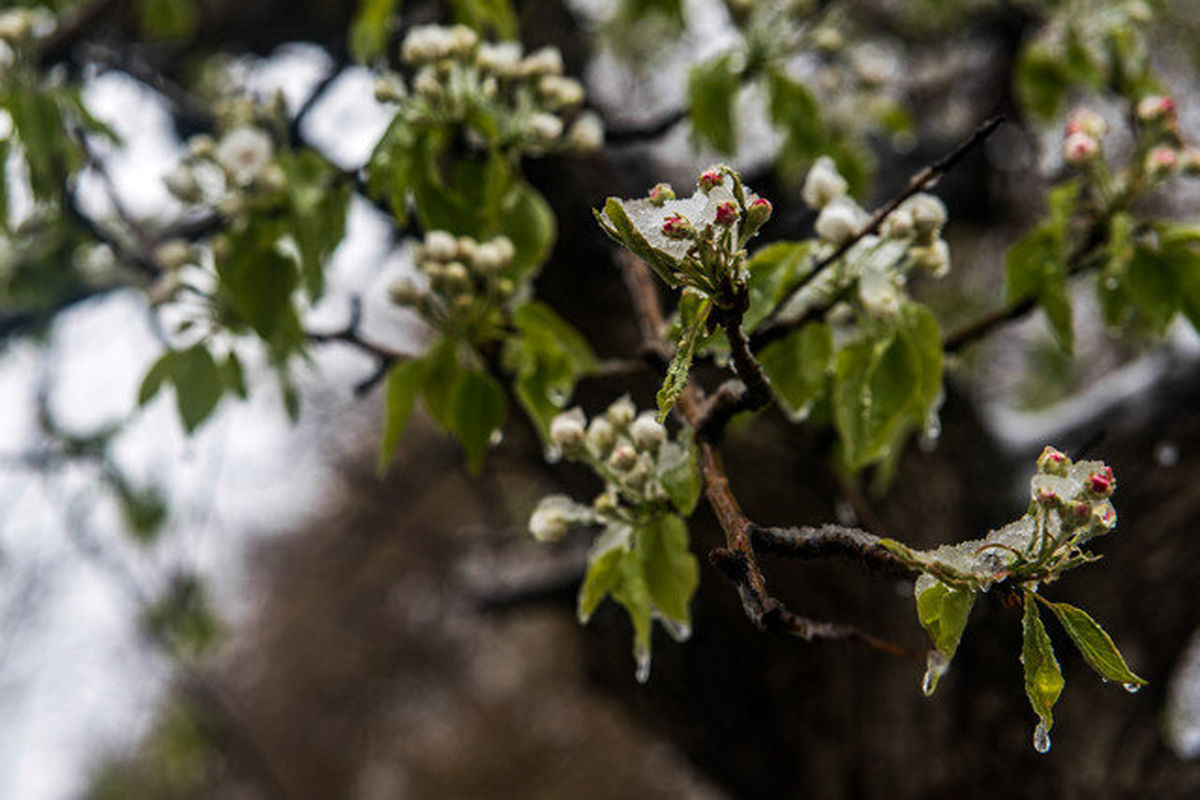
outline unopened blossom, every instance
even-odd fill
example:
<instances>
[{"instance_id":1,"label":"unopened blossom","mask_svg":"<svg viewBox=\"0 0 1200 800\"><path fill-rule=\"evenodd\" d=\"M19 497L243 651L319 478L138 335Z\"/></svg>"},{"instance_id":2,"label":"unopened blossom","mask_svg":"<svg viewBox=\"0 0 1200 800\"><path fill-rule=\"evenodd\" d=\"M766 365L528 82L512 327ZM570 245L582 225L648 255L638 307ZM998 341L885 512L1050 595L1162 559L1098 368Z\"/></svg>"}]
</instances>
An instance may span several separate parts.
<instances>
[{"instance_id":1,"label":"unopened blossom","mask_svg":"<svg viewBox=\"0 0 1200 800\"><path fill-rule=\"evenodd\" d=\"M592 112L583 112L571 125L567 130L566 139L567 145L577 151L586 152L597 150L603 145L604 135L604 128L599 116Z\"/></svg>"},{"instance_id":2,"label":"unopened blossom","mask_svg":"<svg viewBox=\"0 0 1200 800\"><path fill-rule=\"evenodd\" d=\"M714 188L722 184L724 179L722 172L717 168L710 168L701 173L698 179L698 185L701 190L707 194Z\"/></svg>"},{"instance_id":3,"label":"unopened blossom","mask_svg":"<svg viewBox=\"0 0 1200 800\"><path fill-rule=\"evenodd\" d=\"M848 241L858 233L860 227L862 213L852 202L838 197L837 200L826 205L818 216L815 226L815 231L820 238L834 245L840 245Z\"/></svg>"},{"instance_id":4,"label":"unopened blossom","mask_svg":"<svg viewBox=\"0 0 1200 800\"><path fill-rule=\"evenodd\" d=\"M1171 119L1175 116L1176 110L1175 104L1172 98L1164 96L1149 96L1138 102L1136 109L1136 113L1139 120L1148 123Z\"/></svg>"},{"instance_id":5,"label":"unopened blossom","mask_svg":"<svg viewBox=\"0 0 1200 800\"><path fill-rule=\"evenodd\" d=\"M811 167L805 179L802 189L802 198L809 207L816 209L822 209L837 198L845 194L848 188L847 182L838 172L834 161L827 156L821 156Z\"/></svg>"},{"instance_id":6,"label":"unopened blossom","mask_svg":"<svg viewBox=\"0 0 1200 800\"><path fill-rule=\"evenodd\" d=\"M1078 166L1089 162L1099 154L1100 147L1096 139L1084 132L1076 132L1067 137L1063 145L1063 158L1066 163L1073 166Z\"/></svg>"},{"instance_id":7,"label":"unopened blossom","mask_svg":"<svg viewBox=\"0 0 1200 800\"><path fill-rule=\"evenodd\" d=\"M259 128L248 126L242 126L232 130L223 136L216 148L215 155L216 160L230 175L237 184L246 185L258 177L271 161L273 157L273 145L269 136Z\"/></svg>"},{"instance_id":8,"label":"unopened blossom","mask_svg":"<svg viewBox=\"0 0 1200 800\"><path fill-rule=\"evenodd\" d=\"M727 227L731 226L737 221L738 215L738 211L736 206L733 202L727 201L719 204L716 208L714 221L718 226Z\"/></svg>"},{"instance_id":9,"label":"unopened blossom","mask_svg":"<svg viewBox=\"0 0 1200 800\"><path fill-rule=\"evenodd\" d=\"M1099 114L1092 110L1084 107L1077 107L1069 115L1065 130L1068 136L1077 133L1083 133L1097 140L1102 139L1106 133L1108 126L1104 119Z\"/></svg>"},{"instance_id":10,"label":"unopened blossom","mask_svg":"<svg viewBox=\"0 0 1200 800\"><path fill-rule=\"evenodd\" d=\"M664 218L663 224L661 230L664 236L671 239L680 240L688 238L692 235L693 229L691 223L685 218L678 214L673 214Z\"/></svg>"},{"instance_id":11,"label":"unopened blossom","mask_svg":"<svg viewBox=\"0 0 1200 800\"><path fill-rule=\"evenodd\" d=\"M1145 171L1150 177L1155 179L1165 177L1173 171L1178 164L1178 152L1173 148L1161 146L1150 150L1145 159Z\"/></svg>"}]
</instances>

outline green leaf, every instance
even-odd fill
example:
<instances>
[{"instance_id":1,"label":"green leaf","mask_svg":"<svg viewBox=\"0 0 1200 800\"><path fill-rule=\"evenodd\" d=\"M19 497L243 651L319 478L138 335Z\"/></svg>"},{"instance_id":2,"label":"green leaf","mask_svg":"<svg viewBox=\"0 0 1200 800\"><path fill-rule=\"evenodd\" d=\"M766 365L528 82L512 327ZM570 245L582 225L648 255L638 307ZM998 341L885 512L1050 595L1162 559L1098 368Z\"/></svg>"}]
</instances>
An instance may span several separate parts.
<instances>
[{"instance_id":1,"label":"green leaf","mask_svg":"<svg viewBox=\"0 0 1200 800\"><path fill-rule=\"evenodd\" d=\"M1147 682L1131 671L1111 638L1097 622L1081 609L1065 603L1047 602L1074 642L1087 663L1104 679L1125 685L1142 686Z\"/></svg>"},{"instance_id":2,"label":"green leaf","mask_svg":"<svg viewBox=\"0 0 1200 800\"><path fill-rule=\"evenodd\" d=\"M1030 297L1037 298L1047 315L1057 340L1066 352L1070 352L1072 345L1072 315L1066 281L1064 233L1053 221L1038 227L1010 250L1006 257L1006 298L1010 305Z\"/></svg>"},{"instance_id":3,"label":"green leaf","mask_svg":"<svg viewBox=\"0 0 1200 800\"><path fill-rule=\"evenodd\" d=\"M919 620L929 635L936 649L950 659L955 654L977 593L970 589L952 587L927 575L923 575L917 586L916 601Z\"/></svg>"},{"instance_id":4,"label":"green leaf","mask_svg":"<svg viewBox=\"0 0 1200 800\"><path fill-rule=\"evenodd\" d=\"M110 477L110 481L115 491L127 529L134 539L141 544L153 543L168 518L168 509L162 493L155 486L140 490L132 486L121 476L114 472Z\"/></svg>"},{"instance_id":5,"label":"green leaf","mask_svg":"<svg viewBox=\"0 0 1200 800\"><path fill-rule=\"evenodd\" d=\"M231 350L220 366L222 382L226 388L242 399L246 399L248 395L242 364L236 353Z\"/></svg>"},{"instance_id":6,"label":"green leaf","mask_svg":"<svg viewBox=\"0 0 1200 800\"><path fill-rule=\"evenodd\" d=\"M811 271L813 263L809 257L812 240L800 242L777 242L758 249L747 263L747 282L749 294L749 307L743 319L746 330L751 331L776 308L796 282L804 278Z\"/></svg>"},{"instance_id":7,"label":"green leaf","mask_svg":"<svg viewBox=\"0 0 1200 800\"><path fill-rule=\"evenodd\" d=\"M324 270L325 264L344 237L351 190L348 182L340 179L328 162L312 151L305 150L281 155L279 160L287 180L287 196L291 219L288 231L294 239L300 254L300 267L305 289L310 299L316 301L323 293L325 281Z\"/></svg>"},{"instance_id":8,"label":"green leaf","mask_svg":"<svg viewBox=\"0 0 1200 800\"><path fill-rule=\"evenodd\" d=\"M198 16L197 11L191 0L139 0L139 14L142 28L150 37L163 38L181 38L189 36L194 32Z\"/></svg>"},{"instance_id":9,"label":"green leaf","mask_svg":"<svg viewBox=\"0 0 1200 800\"><path fill-rule=\"evenodd\" d=\"M668 367L662 386L657 394L658 416L660 422L665 420L675 403L686 387L697 340L703 332L705 323L712 307L711 300L707 300L690 327L684 331L677 347L676 353Z\"/></svg>"},{"instance_id":10,"label":"green leaf","mask_svg":"<svg viewBox=\"0 0 1200 800\"><path fill-rule=\"evenodd\" d=\"M584 581L578 598L577 615L581 624L586 624L600 603L611 591L621 577L620 564L632 545L632 530L628 525L621 523L609 523L608 527L594 542L588 556L588 563Z\"/></svg>"},{"instance_id":11,"label":"green leaf","mask_svg":"<svg viewBox=\"0 0 1200 800\"><path fill-rule=\"evenodd\" d=\"M224 390L224 384L212 355L201 343L185 350L175 352L171 368L171 377L175 387L178 410L188 434L194 432L210 415L215 408Z\"/></svg>"},{"instance_id":12,"label":"green leaf","mask_svg":"<svg viewBox=\"0 0 1200 800\"><path fill-rule=\"evenodd\" d=\"M145 405L158 394L163 384L171 379L175 351L168 350L152 365L144 377L138 392L137 401L139 407Z\"/></svg>"},{"instance_id":13,"label":"green leaf","mask_svg":"<svg viewBox=\"0 0 1200 800\"><path fill-rule=\"evenodd\" d=\"M398 364L391 369L386 380L384 433L381 441L377 467L380 474L385 473L400 441L403 437L410 419L416 399L423 388L426 364L422 359L413 359Z\"/></svg>"},{"instance_id":14,"label":"green leaf","mask_svg":"<svg viewBox=\"0 0 1200 800\"><path fill-rule=\"evenodd\" d=\"M806 417L812 406L826 391L832 366L833 346L832 330L827 324L813 321L768 346L757 357L771 384L775 396L791 417L801 419Z\"/></svg>"},{"instance_id":15,"label":"green leaf","mask_svg":"<svg viewBox=\"0 0 1200 800\"><path fill-rule=\"evenodd\" d=\"M676 515L664 515L653 519L636 529L636 546L641 552L645 580L650 598L659 612L671 619L685 625L690 625L689 603L699 583L699 568L697 559L688 549L688 533L684 521Z\"/></svg>"},{"instance_id":16,"label":"green leaf","mask_svg":"<svg viewBox=\"0 0 1200 800\"><path fill-rule=\"evenodd\" d=\"M740 73L735 67L733 52L695 65L689 74L688 89L689 110L695 141L709 144L722 153L733 155L736 149L735 105L740 86Z\"/></svg>"},{"instance_id":17,"label":"green leaf","mask_svg":"<svg viewBox=\"0 0 1200 800\"><path fill-rule=\"evenodd\" d=\"M828 137L821 119L819 103L807 87L778 70L770 70L766 76L766 86L768 97L768 112L773 124L783 132L784 140L778 155L780 165L785 173L793 177L798 177L802 169L821 153Z\"/></svg>"},{"instance_id":18,"label":"green leaf","mask_svg":"<svg viewBox=\"0 0 1200 800\"><path fill-rule=\"evenodd\" d=\"M360 63L372 61L384 55L386 50L393 25L402 0L360 0L359 7L349 29L349 50L353 58Z\"/></svg>"},{"instance_id":19,"label":"green leaf","mask_svg":"<svg viewBox=\"0 0 1200 800\"><path fill-rule=\"evenodd\" d=\"M503 232L513 242L515 253L507 272L516 283L531 276L548 260L556 238L557 224L553 211L543 196L522 180L512 189L504 205Z\"/></svg>"},{"instance_id":20,"label":"green leaf","mask_svg":"<svg viewBox=\"0 0 1200 800\"><path fill-rule=\"evenodd\" d=\"M1039 615L1033 593L1026 590L1024 594L1023 645L1021 658L1024 668L1026 693L1033 709L1040 719L1047 734L1053 728L1053 708L1064 686L1064 680L1051 643Z\"/></svg>"},{"instance_id":21,"label":"green leaf","mask_svg":"<svg viewBox=\"0 0 1200 800\"><path fill-rule=\"evenodd\" d=\"M458 383L463 373L458 354L459 342L454 338L443 337L431 345L423 359L425 366L422 391L426 409L436 424L445 432L453 428L453 418L452 405L456 396Z\"/></svg>"},{"instance_id":22,"label":"green leaf","mask_svg":"<svg viewBox=\"0 0 1200 800\"><path fill-rule=\"evenodd\" d=\"M544 440L548 437L549 424L568 402L580 377L595 367L596 360L587 341L568 323L543 302L531 301L513 311L512 322L520 334L506 338L504 353L504 368L515 373L514 390L519 402L536 425Z\"/></svg>"},{"instance_id":23,"label":"green leaf","mask_svg":"<svg viewBox=\"0 0 1200 800\"><path fill-rule=\"evenodd\" d=\"M664 443L659 456L659 473L662 484L676 510L685 517L690 516L698 502L702 486L698 468L691 429L685 429L674 442Z\"/></svg>"},{"instance_id":24,"label":"green leaf","mask_svg":"<svg viewBox=\"0 0 1200 800\"><path fill-rule=\"evenodd\" d=\"M1070 81L1067 69L1061 58L1044 45L1036 43L1024 48L1018 58L1014 73L1015 92L1024 106L1043 121L1055 116L1064 100Z\"/></svg>"},{"instance_id":25,"label":"green leaf","mask_svg":"<svg viewBox=\"0 0 1200 800\"><path fill-rule=\"evenodd\" d=\"M304 340L292 294L299 282L296 262L279 246L283 225L277 220L259 220L231 236L228 255L218 262L219 292L238 317L271 346L272 355L277 361L303 346Z\"/></svg>"},{"instance_id":26,"label":"green leaf","mask_svg":"<svg viewBox=\"0 0 1200 800\"><path fill-rule=\"evenodd\" d=\"M517 18L510 0L451 0L455 21L479 30L490 29L498 38L514 38L517 33Z\"/></svg>"},{"instance_id":27,"label":"green leaf","mask_svg":"<svg viewBox=\"0 0 1200 800\"><path fill-rule=\"evenodd\" d=\"M928 309L917 304L910 304L900 309L895 330L865 337L842 348L836 359L833 394L834 420L841 439L845 464L855 470L884 457L900 444L911 429L921 426L933 411L940 392L943 356L937 323Z\"/></svg>"},{"instance_id":28,"label":"green leaf","mask_svg":"<svg viewBox=\"0 0 1200 800\"><path fill-rule=\"evenodd\" d=\"M493 377L484 371L471 370L463 373L455 392L453 407L453 428L466 456L468 470L473 474L478 474L482 467L483 458L490 444L491 437L502 425L507 414L507 400L504 390Z\"/></svg>"}]
</instances>

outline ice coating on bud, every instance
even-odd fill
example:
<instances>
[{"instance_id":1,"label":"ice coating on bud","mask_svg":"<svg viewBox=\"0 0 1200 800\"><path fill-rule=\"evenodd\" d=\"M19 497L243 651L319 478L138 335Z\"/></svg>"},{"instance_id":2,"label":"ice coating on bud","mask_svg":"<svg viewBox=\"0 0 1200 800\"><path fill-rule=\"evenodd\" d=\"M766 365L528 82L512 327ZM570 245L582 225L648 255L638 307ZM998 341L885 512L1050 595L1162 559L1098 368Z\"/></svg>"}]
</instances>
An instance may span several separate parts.
<instances>
[{"instance_id":1,"label":"ice coating on bud","mask_svg":"<svg viewBox=\"0 0 1200 800\"><path fill-rule=\"evenodd\" d=\"M616 442L616 432L612 424L604 417L596 417L590 423L587 430L587 443L590 449L601 458L607 457Z\"/></svg>"},{"instance_id":2,"label":"ice coating on bud","mask_svg":"<svg viewBox=\"0 0 1200 800\"><path fill-rule=\"evenodd\" d=\"M656 207L660 207L668 201L676 199L676 195L669 183L662 182L655 185L650 191L648 197L651 203Z\"/></svg>"},{"instance_id":3,"label":"ice coating on bud","mask_svg":"<svg viewBox=\"0 0 1200 800\"><path fill-rule=\"evenodd\" d=\"M802 198L809 207L816 209L821 209L846 193L848 189L848 185L846 181L838 172L834 161L829 156L821 156L813 165L806 176L802 189Z\"/></svg>"},{"instance_id":4,"label":"ice coating on bud","mask_svg":"<svg viewBox=\"0 0 1200 800\"><path fill-rule=\"evenodd\" d=\"M606 412L606 416L610 423L618 428L623 429L627 428L632 422L636 415L636 409L632 401L628 395L624 395L609 406Z\"/></svg>"},{"instance_id":5,"label":"ice coating on bud","mask_svg":"<svg viewBox=\"0 0 1200 800\"><path fill-rule=\"evenodd\" d=\"M666 430L662 424L657 421L653 412L645 412L638 416L630 426L630 435L636 447L640 450L650 452L656 451L666 441Z\"/></svg>"},{"instance_id":6,"label":"ice coating on bud","mask_svg":"<svg viewBox=\"0 0 1200 800\"><path fill-rule=\"evenodd\" d=\"M714 188L723 184L724 176L721 170L716 167L711 167L701 173L698 179L698 185L700 190L707 194Z\"/></svg>"},{"instance_id":7,"label":"ice coating on bud","mask_svg":"<svg viewBox=\"0 0 1200 800\"><path fill-rule=\"evenodd\" d=\"M633 468L637 462L637 452L632 446L625 444L621 444L614 448L607 462L610 468L619 473L627 472Z\"/></svg>"},{"instance_id":8,"label":"ice coating on bud","mask_svg":"<svg viewBox=\"0 0 1200 800\"><path fill-rule=\"evenodd\" d=\"M840 197L825 206L820 213L815 224L815 231L820 238L834 245L841 245L856 235L863 221L863 212L851 201Z\"/></svg>"},{"instance_id":9,"label":"ice coating on bud","mask_svg":"<svg viewBox=\"0 0 1200 800\"><path fill-rule=\"evenodd\" d=\"M1063 158L1066 163L1073 166L1078 166L1089 162L1099 154L1100 150L1099 144L1096 139L1084 132L1077 132L1069 135L1063 143Z\"/></svg>"},{"instance_id":10,"label":"ice coating on bud","mask_svg":"<svg viewBox=\"0 0 1200 800\"><path fill-rule=\"evenodd\" d=\"M567 455L571 456L577 454L582 450L585 440L585 419L581 409L575 408L558 415L551 421L550 434L551 441Z\"/></svg>"},{"instance_id":11,"label":"ice coating on bud","mask_svg":"<svg viewBox=\"0 0 1200 800\"><path fill-rule=\"evenodd\" d=\"M911 215L914 229L918 236L925 238L932 238L940 232L947 219L947 211L943 202L936 196L925 193L918 193L909 199L905 204L907 211Z\"/></svg>"},{"instance_id":12,"label":"ice coating on bud","mask_svg":"<svg viewBox=\"0 0 1200 800\"><path fill-rule=\"evenodd\" d=\"M724 227L730 227L738 220L738 210L736 204L729 201L719 203L716 207L714 221L716 225Z\"/></svg>"},{"instance_id":13,"label":"ice coating on bud","mask_svg":"<svg viewBox=\"0 0 1200 800\"><path fill-rule=\"evenodd\" d=\"M679 240L690 238L693 233L693 228L689 220L683 217L679 214L675 213L664 218L661 230L662 234L670 239Z\"/></svg>"},{"instance_id":14,"label":"ice coating on bud","mask_svg":"<svg viewBox=\"0 0 1200 800\"><path fill-rule=\"evenodd\" d=\"M1172 98L1164 96L1148 96L1139 101L1136 107L1136 114L1139 120L1146 123L1157 122L1174 118L1176 110L1175 104Z\"/></svg>"},{"instance_id":15,"label":"ice coating on bud","mask_svg":"<svg viewBox=\"0 0 1200 800\"><path fill-rule=\"evenodd\" d=\"M1107 497L1111 495L1115 488L1115 480L1112 472L1109 467L1105 466L1088 476L1087 485L1091 492L1102 497Z\"/></svg>"},{"instance_id":16,"label":"ice coating on bud","mask_svg":"<svg viewBox=\"0 0 1200 800\"><path fill-rule=\"evenodd\" d=\"M1039 473L1060 476L1066 476L1071 466L1071 461L1065 454L1050 446L1046 446L1037 461L1037 468Z\"/></svg>"},{"instance_id":17,"label":"ice coating on bud","mask_svg":"<svg viewBox=\"0 0 1200 800\"><path fill-rule=\"evenodd\" d=\"M548 543L558 541L566 534L573 523L585 524L594 520L593 510L575 502L565 495L553 495L543 498L529 519L529 530L533 537L539 541Z\"/></svg>"},{"instance_id":18,"label":"ice coating on bud","mask_svg":"<svg viewBox=\"0 0 1200 800\"><path fill-rule=\"evenodd\" d=\"M745 223L748 229L755 230L759 228L769 220L773 212L773 207L770 201L765 198L759 197L752 202L748 207Z\"/></svg>"},{"instance_id":19,"label":"ice coating on bud","mask_svg":"<svg viewBox=\"0 0 1200 800\"><path fill-rule=\"evenodd\" d=\"M1102 139L1107 132L1108 126L1105 120L1096 112L1085 107L1076 107L1069 115L1065 130L1068 137L1077 133L1082 133L1096 140Z\"/></svg>"}]
</instances>

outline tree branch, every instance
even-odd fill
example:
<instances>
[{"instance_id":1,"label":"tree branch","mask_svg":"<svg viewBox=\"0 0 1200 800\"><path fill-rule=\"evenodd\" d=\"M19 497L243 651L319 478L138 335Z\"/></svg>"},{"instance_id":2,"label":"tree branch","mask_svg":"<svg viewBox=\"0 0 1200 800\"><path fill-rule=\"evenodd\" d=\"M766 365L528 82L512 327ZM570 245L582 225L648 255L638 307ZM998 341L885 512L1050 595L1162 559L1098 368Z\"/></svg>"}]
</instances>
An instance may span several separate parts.
<instances>
[{"instance_id":1,"label":"tree branch","mask_svg":"<svg viewBox=\"0 0 1200 800\"><path fill-rule=\"evenodd\" d=\"M778 322L778 313L787 306L794 297L826 269L841 258L866 236L875 233L886 218L905 201L919 192L933 188L941 177L990 137L1005 121L1003 116L996 116L983 123L964 141L944 157L930 164L911 177L906 187L877 210L865 226L831 253L820 260L806 277L790 290L763 323L755 337L756 344L760 347L780 337L794 326L794 322Z\"/></svg>"},{"instance_id":2,"label":"tree branch","mask_svg":"<svg viewBox=\"0 0 1200 800\"><path fill-rule=\"evenodd\" d=\"M762 530L745 515L733 493L719 453L711 442L699 436L697 442L699 469L705 497L725 535L726 547L710 552L710 560L736 586L746 615L761 630L795 636L807 641L822 640L852 641L886 653L922 658L924 654L862 631L852 626L812 620L794 613L768 592L765 579L757 563L752 539L755 530ZM664 319L656 288L645 266L636 257L623 252L620 261L625 282L630 291L646 352L660 352ZM686 423L697 430L704 421L705 405L702 393L693 385L689 385L677 401L676 411ZM835 552L840 541L847 541L844 536L840 539L832 537L826 546Z\"/></svg>"}]
</instances>

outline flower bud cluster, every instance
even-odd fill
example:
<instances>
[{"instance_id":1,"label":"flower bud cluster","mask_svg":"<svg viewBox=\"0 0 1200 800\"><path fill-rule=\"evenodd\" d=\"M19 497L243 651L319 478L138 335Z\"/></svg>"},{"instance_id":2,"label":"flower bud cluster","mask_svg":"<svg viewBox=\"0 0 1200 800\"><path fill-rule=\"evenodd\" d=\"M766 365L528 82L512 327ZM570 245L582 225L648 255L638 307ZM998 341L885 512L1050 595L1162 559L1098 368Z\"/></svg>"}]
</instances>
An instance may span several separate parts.
<instances>
[{"instance_id":1,"label":"flower bud cluster","mask_svg":"<svg viewBox=\"0 0 1200 800\"><path fill-rule=\"evenodd\" d=\"M679 459L680 444L670 441L667 431L652 411L638 412L627 394L611 404L605 412L588 420L578 407L556 416L550 427L551 444L566 458L588 464L605 480L605 490L592 504L600 517L615 518L632 510L661 508L670 501L661 480L662 471Z\"/></svg>"},{"instance_id":2,"label":"flower bud cluster","mask_svg":"<svg viewBox=\"0 0 1200 800\"><path fill-rule=\"evenodd\" d=\"M427 233L422 244L413 246L413 260L424 281L426 288L407 278L399 280L390 287L390 298L398 305L414 309L430 324L441 328L456 321L485 320L511 298L516 287L506 272L515 254L515 248L507 237L499 236L483 243L469 237L456 237L446 231L436 230Z\"/></svg>"},{"instance_id":3,"label":"flower bud cluster","mask_svg":"<svg viewBox=\"0 0 1200 800\"><path fill-rule=\"evenodd\" d=\"M1139 164L1135 162L1132 170L1118 173L1115 177L1118 189L1133 184L1139 171L1150 185L1157 184L1179 172L1191 176L1200 175L1200 150L1185 145L1179 127L1176 106L1172 98L1165 96L1147 96L1138 101L1134 110L1138 124L1137 139ZM1063 160L1069 166L1097 171L1106 169L1103 160L1103 139L1108 127L1101 117L1093 111L1081 107L1072 111L1066 126L1063 147Z\"/></svg>"},{"instance_id":4,"label":"flower bud cluster","mask_svg":"<svg viewBox=\"0 0 1200 800\"><path fill-rule=\"evenodd\" d=\"M401 46L401 60L414 70L409 94L395 89L399 81L384 81L378 87L377 98L400 104L400 114L413 124L445 123L466 125L475 139L522 152L538 154L556 150L591 151L603 144L603 128L595 113L580 110L585 98L584 86L577 80L563 75L564 67L560 51L548 46L525 55L518 42L482 43L475 32L464 26L423 25L412 28ZM494 123L478 128L473 126L482 114Z\"/></svg>"},{"instance_id":5,"label":"flower bud cluster","mask_svg":"<svg viewBox=\"0 0 1200 800\"><path fill-rule=\"evenodd\" d=\"M213 206L227 217L235 217L246 211L255 202L277 196L286 189L286 177L276 158L276 149L271 135L259 125L246 123L230 128L217 139L205 134L194 136L189 140L186 155L163 179L167 190L180 201L190 205L203 204Z\"/></svg>"},{"instance_id":6,"label":"flower bud cluster","mask_svg":"<svg viewBox=\"0 0 1200 800\"><path fill-rule=\"evenodd\" d=\"M1112 530L1116 523L1116 513L1110 500L1116 485L1112 470L1105 464L1093 461L1073 462L1066 455L1048 446L1038 460L1038 472L1031 481L1031 499L1048 519L1047 524L1056 541L1073 544Z\"/></svg>"}]
</instances>

